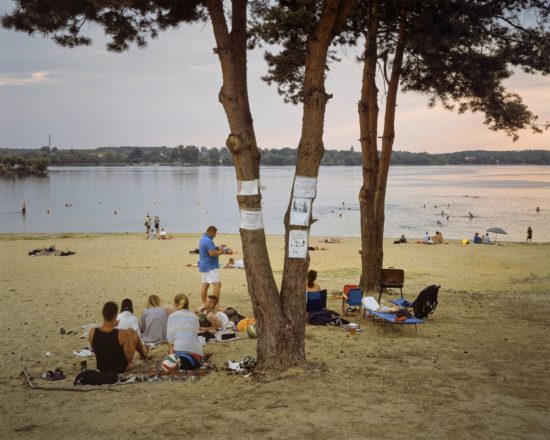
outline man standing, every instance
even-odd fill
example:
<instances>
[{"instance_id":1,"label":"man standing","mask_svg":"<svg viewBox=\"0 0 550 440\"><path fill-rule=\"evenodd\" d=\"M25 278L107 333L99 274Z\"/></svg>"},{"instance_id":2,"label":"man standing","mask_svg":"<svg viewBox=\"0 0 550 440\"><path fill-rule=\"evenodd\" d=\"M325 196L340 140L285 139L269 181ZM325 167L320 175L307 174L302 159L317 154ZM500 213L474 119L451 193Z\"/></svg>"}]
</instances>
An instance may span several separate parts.
<instances>
[{"instance_id":1,"label":"man standing","mask_svg":"<svg viewBox=\"0 0 550 440\"><path fill-rule=\"evenodd\" d=\"M219 271L219 255L226 254L232 254L233 252L224 245L218 247L215 245L213 240L217 233L217 228L213 226L209 226L206 232L201 238L199 244L199 271L201 274L202 279L201 292L201 303L205 303L206 301L209 285L213 283L214 287L213 293L219 301L221 285Z\"/></svg>"}]
</instances>

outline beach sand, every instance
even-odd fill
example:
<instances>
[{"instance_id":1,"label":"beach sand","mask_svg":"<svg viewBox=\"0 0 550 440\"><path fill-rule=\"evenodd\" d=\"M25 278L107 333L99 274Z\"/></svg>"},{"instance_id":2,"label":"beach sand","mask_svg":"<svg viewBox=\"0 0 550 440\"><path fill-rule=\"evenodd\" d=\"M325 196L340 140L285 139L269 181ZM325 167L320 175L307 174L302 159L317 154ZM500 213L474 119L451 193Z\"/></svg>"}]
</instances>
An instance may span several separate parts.
<instances>
[{"instance_id":1,"label":"beach sand","mask_svg":"<svg viewBox=\"0 0 550 440\"><path fill-rule=\"evenodd\" d=\"M247 339L205 347L213 362L220 370L196 381L140 383L84 393L28 389L18 375L25 366L38 385L71 387L81 359L71 353L88 344L80 335L84 324L99 322L103 302L131 297L139 317L149 294L156 293L167 303L179 292L189 294L192 308L198 305L200 279L197 269L184 267L198 259L188 251L196 247L199 235L177 235L169 241L148 241L136 234L33 235L0 235L0 293L2 298L0 344L1 438L116 439L197 438L280 439L306 438L313 439L392 439L401 437L441 439L550 439L550 347L549 328L550 306L550 244L507 243L501 246L447 244L434 246L385 243L385 265L406 270L405 297L413 300L421 289L430 284L441 284L438 308L425 324L418 327L381 325L357 318L364 331L352 336L337 327L306 327L307 360L322 367L295 369L257 379L231 375L221 370L225 361L255 354L255 340ZM311 252L311 267L319 271L319 283L330 292L340 291L344 284L357 282L360 272L359 239L345 237L340 244L323 244L313 237L310 244L330 249ZM222 269L222 307L232 306L245 315L252 313L243 270ZM268 237L272 264L277 280L281 279L284 248L283 237ZM71 257L28 257L28 251L51 244L77 252ZM57 383L38 379L43 371L61 367L69 378ZM240 251L240 236L220 234L216 240ZM163 358L163 347L151 352L155 359ZM329 300L329 308L339 310L341 301ZM60 327L75 334L60 335ZM89 367L95 367L95 360L88 359ZM383 295L386 301L396 296Z\"/></svg>"}]
</instances>

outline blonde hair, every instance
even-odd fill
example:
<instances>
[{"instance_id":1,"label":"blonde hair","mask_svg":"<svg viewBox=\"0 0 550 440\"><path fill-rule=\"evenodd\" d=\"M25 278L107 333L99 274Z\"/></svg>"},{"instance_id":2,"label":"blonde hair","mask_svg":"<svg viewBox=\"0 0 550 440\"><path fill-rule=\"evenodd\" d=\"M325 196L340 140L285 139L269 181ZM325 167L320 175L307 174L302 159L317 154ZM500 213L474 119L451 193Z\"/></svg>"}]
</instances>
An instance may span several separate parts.
<instances>
[{"instance_id":1,"label":"blonde hair","mask_svg":"<svg viewBox=\"0 0 550 440\"><path fill-rule=\"evenodd\" d=\"M175 296L174 303L176 310L188 309L189 305L189 301L188 297L184 294L179 294Z\"/></svg>"},{"instance_id":2,"label":"blonde hair","mask_svg":"<svg viewBox=\"0 0 550 440\"><path fill-rule=\"evenodd\" d=\"M160 297L154 294L148 297L147 304L147 308L159 307L161 304L161 302Z\"/></svg>"}]
</instances>

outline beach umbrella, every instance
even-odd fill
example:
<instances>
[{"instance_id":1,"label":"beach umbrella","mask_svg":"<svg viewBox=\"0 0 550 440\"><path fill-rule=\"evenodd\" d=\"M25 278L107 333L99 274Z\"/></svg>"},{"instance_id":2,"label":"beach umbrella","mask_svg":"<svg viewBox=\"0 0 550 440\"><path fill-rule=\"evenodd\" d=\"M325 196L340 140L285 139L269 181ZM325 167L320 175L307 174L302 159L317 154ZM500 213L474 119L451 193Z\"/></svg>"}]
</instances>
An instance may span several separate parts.
<instances>
[{"instance_id":1,"label":"beach umbrella","mask_svg":"<svg viewBox=\"0 0 550 440\"><path fill-rule=\"evenodd\" d=\"M496 234L506 234L507 236L507 232L503 229L498 227L487 228L486 232L495 233L495 243L496 241Z\"/></svg>"}]
</instances>

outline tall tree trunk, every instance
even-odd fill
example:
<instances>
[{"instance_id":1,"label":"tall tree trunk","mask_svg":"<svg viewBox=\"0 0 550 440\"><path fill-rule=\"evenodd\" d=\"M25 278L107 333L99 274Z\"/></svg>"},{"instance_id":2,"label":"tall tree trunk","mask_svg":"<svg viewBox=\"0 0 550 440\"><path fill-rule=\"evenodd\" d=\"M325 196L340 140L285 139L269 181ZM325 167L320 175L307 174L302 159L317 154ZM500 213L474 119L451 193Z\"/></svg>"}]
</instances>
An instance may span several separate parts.
<instances>
[{"instance_id":1,"label":"tall tree trunk","mask_svg":"<svg viewBox=\"0 0 550 440\"><path fill-rule=\"evenodd\" d=\"M301 137L299 143L294 183L297 177L317 178L320 164L324 152L323 133L326 104L332 96L325 93L325 69L327 61L328 50L338 27L344 23L355 5L355 0L326 0L323 5L321 16L308 38L303 90L303 112ZM305 360L305 345L304 341L305 323L305 305L304 296L307 271L309 264L309 254L304 258L289 258L289 234L291 229L301 229L309 233L311 222L303 227L290 225L290 213L294 191L294 184L285 217L285 254L284 269L281 290L281 300L288 330L287 336L289 346L292 350L290 362L299 363Z\"/></svg>"},{"instance_id":2,"label":"tall tree trunk","mask_svg":"<svg viewBox=\"0 0 550 440\"><path fill-rule=\"evenodd\" d=\"M273 276L263 229L251 230L240 228L249 294L258 326L257 363L260 368L283 368L305 362L304 332L305 328L305 312L304 295L306 274L309 259L285 259L284 271L280 296ZM222 0L207 0L207 5L212 22L217 45L216 51L222 68L223 83L219 96L227 117L231 131L226 143L233 156L237 179L241 181L251 181L259 178L259 156L248 99L246 67L246 16L247 0L232 0L231 31L228 30ZM335 27L343 22L351 12L355 0L325 0L321 17L309 39L304 88L304 112L296 172L297 176L317 177L323 150L322 138L325 106L329 98L324 89L324 73L328 48L335 33ZM261 211L261 195L258 188L258 195L237 195L240 210ZM288 251L289 210L285 218L286 234L286 247Z\"/></svg>"},{"instance_id":3,"label":"tall tree trunk","mask_svg":"<svg viewBox=\"0 0 550 440\"><path fill-rule=\"evenodd\" d=\"M217 46L215 50L219 58L223 76L223 84L219 94L219 99L225 111L231 132L227 139L226 144L233 156L237 181L253 181L260 178L260 156L257 145L249 103L247 85L247 36L246 32L247 0L232 0L231 31L228 30L222 0L208 0L207 4L212 23ZM269 258L264 229L240 229L248 290L258 328L257 360L260 368L265 367L274 368L285 365L279 354L287 351L286 343L283 335L285 327L280 299ZM258 195L237 195L240 210L261 211L261 194L258 186Z\"/></svg>"},{"instance_id":4,"label":"tall tree trunk","mask_svg":"<svg viewBox=\"0 0 550 440\"><path fill-rule=\"evenodd\" d=\"M383 257L383 249L378 245L379 229L375 208L375 199L377 188L377 180L379 160L377 146L377 123L379 110L378 105L378 89L376 85L377 51L377 43L380 11L378 2L373 2L370 7L367 27L361 96L358 107L360 126L360 141L362 153L362 161L363 183L359 196L361 235L362 251L361 255L362 269L360 284L365 291L375 290L378 286Z\"/></svg>"},{"instance_id":5,"label":"tall tree trunk","mask_svg":"<svg viewBox=\"0 0 550 440\"><path fill-rule=\"evenodd\" d=\"M383 266L383 242L385 215L385 199L389 169L395 133L395 110L404 51L406 40L406 25L407 13L406 9L401 8L399 18L399 32L387 91L382 142L382 150L379 158L376 146L371 137L376 135L378 109L376 105L376 117L369 117L370 104L377 101L377 92L374 74L371 69L376 68L376 53L372 53L371 44L376 44L376 35L368 35L364 71L364 76L371 86L362 89L362 98L367 104L366 116L361 117L361 104L360 109L361 142L363 153L363 171L364 183L360 197L362 248L362 265L361 286L367 290L375 290L379 284L381 270ZM369 24L368 34L371 34L371 26L375 31L375 24L370 21L373 17L378 16L377 3L374 2L372 12L369 17Z\"/></svg>"}]
</instances>

